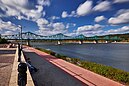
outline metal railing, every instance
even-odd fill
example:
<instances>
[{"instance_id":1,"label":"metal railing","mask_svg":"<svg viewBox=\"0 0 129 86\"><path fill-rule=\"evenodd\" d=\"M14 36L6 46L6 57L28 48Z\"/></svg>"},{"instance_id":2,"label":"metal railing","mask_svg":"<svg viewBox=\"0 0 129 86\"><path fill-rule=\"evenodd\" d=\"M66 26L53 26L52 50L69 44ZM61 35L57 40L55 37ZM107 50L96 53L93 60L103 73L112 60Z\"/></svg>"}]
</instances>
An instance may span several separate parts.
<instances>
[{"instance_id":1,"label":"metal railing","mask_svg":"<svg viewBox=\"0 0 129 86\"><path fill-rule=\"evenodd\" d=\"M19 44L16 50L15 58L13 64L12 72L10 80L9 86L34 86L34 83L32 79L31 75L29 71L29 69L27 65L21 48L20 50L19 47L20 49Z\"/></svg>"}]
</instances>

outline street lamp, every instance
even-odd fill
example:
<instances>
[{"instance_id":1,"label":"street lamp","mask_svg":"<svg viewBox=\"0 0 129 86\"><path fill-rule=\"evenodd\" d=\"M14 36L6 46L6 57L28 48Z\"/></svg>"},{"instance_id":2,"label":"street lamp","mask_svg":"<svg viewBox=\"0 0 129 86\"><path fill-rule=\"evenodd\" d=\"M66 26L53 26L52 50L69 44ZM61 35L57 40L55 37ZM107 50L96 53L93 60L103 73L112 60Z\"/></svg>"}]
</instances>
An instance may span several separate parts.
<instances>
[{"instance_id":1,"label":"street lamp","mask_svg":"<svg viewBox=\"0 0 129 86\"><path fill-rule=\"evenodd\" d=\"M21 57L22 45L22 26L20 25L17 26L20 28L20 34L21 42L21 46L19 43L18 46L18 62L21 62Z\"/></svg>"},{"instance_id":2,"label":"street lamp","mask_svg":"<svg viewBox=\"0 0 129 86\"><path fill-rule=\"evenodd\" d=\"M21 44L21 49L22 47L22 26L20 25L17 26L20 28L20 32Z\"/></svg>"}]
</instances>

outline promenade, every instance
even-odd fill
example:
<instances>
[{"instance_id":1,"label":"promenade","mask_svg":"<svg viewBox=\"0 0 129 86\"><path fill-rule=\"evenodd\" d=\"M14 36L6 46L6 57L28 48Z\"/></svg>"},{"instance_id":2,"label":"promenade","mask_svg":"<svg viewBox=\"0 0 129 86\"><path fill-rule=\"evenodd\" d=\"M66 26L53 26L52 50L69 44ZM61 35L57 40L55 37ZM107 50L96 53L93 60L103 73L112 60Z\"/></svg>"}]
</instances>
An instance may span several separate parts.
<instances>
[{"instance_id":1,"label":"promenade","mask_svg":"<svg viewBox=\"0 0 129 86\"><path fill-rule=\"evenodd\" d=\"M23 49L25 57L28 58L32 59L31 60L31 64L40 70L37 71L39 72L36 72L32 73L32 77L35 84L35 86L85 86L87 85L83 85L83 83L79 81L75 78L68 74L64 71L52 64L40 56L36 53L32 51L25 49Z\"/></svg>"},{"instance_id":2,"label":"promenade","mask_svg":"<svg viewBox=\"0 0 129 86\"><path fill-rule=\"evenodd\" d=\"M0 86L9 86L10 76L11 78L11 72L12 68L15 55L16 49L17 48L6 48L5 45L3 49L3 47L1 48L0 49Z\"/></svg>"},{"instance_id":3,"label":"promenade","mask_svg":"<svg viewBox=\"0 0 129 86\"><path fill-rule=\"evenodd\" d=\"M16 46L12 46L12 44L0 44L0 86L18 86L18 81L17 83L18 79L18 69L17 71L18 67L18 63L19 65L18 58L18 48L17 50ZM31 75L30 76L29 70L27 67L27 82L26 86L34 86ZM24 56L22 52L21 57L22 62L25 62Z\"/></svg>"},{"instance_id":4,"label":"promenade","mask_svg":"<svg viewBox=\"0 0 129 86\"><path fill-rule=\"evenodd\" d=\"M28 69L27 70L27 85L25 86L125 86L121 84L94 73L90 71L77 66L73 64L67 62L61 59L59 59L55 57L41 51L34 49L36 48L28 47L24 46L23 49L22 57L22 61L26 63L25 58L30 58L31 60L32 65L39 69L38 71L33 73L30 76L30 73ZM0 86L17 86L17 84L18 70L17 72L19 62L17 62L18 52L16 48L9 48L9 45L8 47L0 48Z\"/></svg>"},{"instance_id":5,"label":"promenade","mask_svg":"<svg viewBox=\"0 0 129 86\"><path fill-rule=\"evenodd\" d=\"M31 59L32 63L35 67L39 69L39 71L33 74L32 75L34 82L37 86L68 86L125 86L117 82L111 80L99 75L92 72L88 70L84 69L72 64L60 59L56 58L55 57L40 51L30 47L25 47L23 50L26 57Z\"/></svg>"}]
</instances>

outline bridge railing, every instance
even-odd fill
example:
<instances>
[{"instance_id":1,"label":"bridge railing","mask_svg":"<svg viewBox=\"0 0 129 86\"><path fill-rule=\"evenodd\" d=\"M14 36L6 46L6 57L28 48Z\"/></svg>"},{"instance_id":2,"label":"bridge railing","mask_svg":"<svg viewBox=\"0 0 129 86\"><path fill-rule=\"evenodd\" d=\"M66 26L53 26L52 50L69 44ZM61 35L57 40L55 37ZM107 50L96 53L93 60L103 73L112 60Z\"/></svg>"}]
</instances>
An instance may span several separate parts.
<instances>
[{"instance_id":1,"label":"bridge railing","mask_svg":"<svg viewBox=\"0 0 129 86\"><path fill-rule=\"evenodd\" d=\"M95 36L91 37L87 37L83 35L82 34L74 37L70 36L66 36L66 35L60 33L55 35L47 36L38 35L30 32L24 32L26 33L22 33L23 40L29 40L27 39L34 40L69 40L67 39L71 40L69 39L74 40L123 40L121 38L116 36L112 37L108 36L108 35L103 37ZM4 38L10 40L21 40L19 38L19 34L14 34L16 35L1 35L1 38Z\"/></svg>"}]
</instances>

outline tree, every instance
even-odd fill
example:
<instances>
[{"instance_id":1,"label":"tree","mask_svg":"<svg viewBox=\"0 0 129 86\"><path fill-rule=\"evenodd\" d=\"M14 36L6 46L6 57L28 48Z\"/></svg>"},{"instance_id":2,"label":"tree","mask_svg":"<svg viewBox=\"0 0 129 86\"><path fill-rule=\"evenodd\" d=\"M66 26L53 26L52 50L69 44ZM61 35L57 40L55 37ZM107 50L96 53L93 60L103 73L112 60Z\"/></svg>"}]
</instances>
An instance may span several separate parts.
<instances>
[{"instance_id":1,"label":"tree","mask_svg":"<svg viewBox=\"0 0 129 86\"><path fill-rule=\"evenodd\" d=\"M4 44L9 42L5 39L0 37L0 44Z\"/></svg>"}]
</instances>

